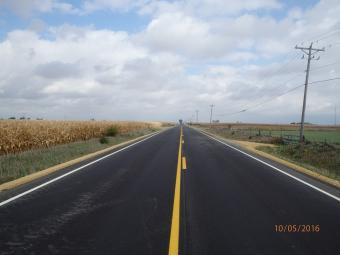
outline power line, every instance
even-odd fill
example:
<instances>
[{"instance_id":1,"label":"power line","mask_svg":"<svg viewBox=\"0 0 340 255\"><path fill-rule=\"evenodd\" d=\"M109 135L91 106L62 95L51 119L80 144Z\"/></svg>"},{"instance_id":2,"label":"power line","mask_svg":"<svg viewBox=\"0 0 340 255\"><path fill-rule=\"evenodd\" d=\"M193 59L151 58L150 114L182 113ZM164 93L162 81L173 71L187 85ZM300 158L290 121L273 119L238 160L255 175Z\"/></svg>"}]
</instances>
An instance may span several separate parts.
<instances>
[{"instance_id":1,"label":"power line","mask_svg":"<svg viewBox=\"0 0 340 255\"><path fill-rule=\"evenodd\" d=\"M319 40L323 40L324 37L331 36L327 34L335 34L340 32L340 28L338 29L336 29L329 31L323 33L312 37L305 41L301 41L301 43L303 43L307 41L317 42Z\"/></svg>"},{"instance_id":2,"label":"power line","mask_svg":"<svg viewBox=\"0 0 340 255\"><path fill-rule=\"evenodd\" d=\"M305 86L305 84L301 84L299 85L294 87L280 94L276 95L273 97L259 103L244 109L238 111L232 112L228 114L219 114L219 116L230 116L245 112L253 109L268 103L276 99L294 91L301 87ZM340 77L337 77L333 78L314 81L309 83L309 85L312 85L324 82L335 80L339 80L340 78Z\"/></svg>"},{"instance_id":3,"label":"power line","mask_svg":"<svg viewBox=\"0 0 340 255\"><path fill-rule=\"evenodd\" d=\"M313 84L311 85L318 83L327 82L328 81L339 80L340 78L340 77L337 77L328 79L322 80L320 80L308 83L311 84Z\"/></svg>"},{"instance_id":4,"label":"power line","mask_svg":"<svg viewBox=\"0 0 340 255\"><path fill-rule=\"evenodd\" d=\"M323 33L313 37L307 40L309 41L316 40L323 37L324 36L330 33L333 33L339 30L340 30L340 29L337 29L333 30L326 32Z\"/></svg>"},{"instance_id":5,"label":"power line","mask_svg":"<svg viewBox=\"0 0 340 255\"><path fill-rule=\"evenodd\" d=\"M293 80L299 76L301 76L303 73L302 72L295 75L279 85L277 87L284 85L289 82ZM217 115L220 116L228 116L233 115L235 114L244 112L246 110L242 110L240 111L236 111L231 113L219 114ZM250 104L248 103L246 104L241 105L243 106L237 107L243 109L244 109Z\"/></svg>"},{"instance_id":6,"label":"power line","mask_svg":"<svg viewBox=\"0 0 340 255\"><path fill-rule=\"evenodd\" d=\"M300 54L299 53L295 54L293 57L288 58L289 55L293 53L294 52L291 52L287 54L286 53L285 57L288 61L281 66L277 69L271 74L272 76L281 71L288 65L293 61L297 59L297 58ZM294 79L302 74L303 73L296 75L289 79L282 84L284 84ZM267 80L267 77L265 77L257 81L258 83L263 81ZM250 104L248 103L243 105L239 108L243 108ZM229 115L229 113L225 114L218 114L218 116L222 116ZM239 111L237 112L234 114L239 113Z\"/></svg>"},{"instance_id":7,"label":"power line","mask_svg":"<svg viewBox=\"0 0 340 255\"><path fill-rule=\"evenodd\" d=\"M311 69L312 71L315 70L321 69L332 65L339 64L340 62L340 61L338 61L336 62L330 63L325 65L314 67L315 68Z\"/></svg>"},{"instance_id":8,"label":"power line","mask_svg":"<svg viewBox=\"0 0 340 255\"><path fill-rule=\"evenodd\" d=\"M308 41L312 43L318 43L319 41L323 41L328 38L330 38L336 36L339 32L340 34L340 28L336 28L336 29L329 31L323 33L316 36L312 37L307 40ZM340 42L333 43L333 44L330 42L327 43L326 41L326 44L330 44L325 48L329 48L333 46L331 45L336 45L340 43ZM307 41L302 41L298 44L302 45Z\"/></svg>"},{"instance_id":9,"label":"power line","mask_svg":"<svg viewBox=\"0 0 340 255\"><path fill-rule=\"evenodd\" d=\"M340 34L340 30L336 31L335 31L329 35L327 35L317 39L317 40L312 41L315 42L321 41L334 36L338 34L339 32Z\"/></svg>"},{"instance_id":10,"label":"power line","mask_svg":"<svg viewBox=\"0 0 340 255\"><path fill-rule=\"evenodd\" d=\"M252 106L250 106L247 108L243 109L239 111L228 114L224 114L223 116L229 116L234 115L236 114L245 112L258 107L263 105L271 101L289 93L303 86L304 86L304 84L300 84L302 85L299 85L290 89L289 90L282 93L266 100Z\"/></svg>"},{"instance_id":11,"label":"power line","mask_svg":"<svg viewBox=\"0 0 340 255\"><path fill-rule=\"evenodd\" d=\"M294 52L289 52L289 53L285 55L284 59L288 61L276 69L274 71L271 75L273 75L279 72L280 71L281 71L288 65L297 58L300 54L296 54L293 56L289 58L288 57L289 55L293 53ZM267 77L264 77L259 80L256 82L261 82L267 79Z\"/></svg>"},{"instance_id":12,"label":"power line","mask_svg":"<svg viewBox=\"0 0 340 255\"><path fill-rule=\"evenodd\" d=\"M288 62L285 63L281 66L275 71L271 74L273 75L279 72L280 71L281 71L292 62L296 59L297 59L297 57L301 54L296 54L291 58L290 58ZM258 80L261 81L262 81L266 79L266 76L265 78ZM287 57L290 53L286 55Z\"/></svg>"},{"instance_id":13,"label":"power line","mask_svg":"<svg viewBox=\"0 0 340 255\"><path fill-rule=\"evenodd\" d=\"M260 103L252 107L253 108L257 108L257 107L265 104L271 101L280 97L289 93L298 89L299 88L304 86L306 84L302 84L288 90L288 91L283 92L283 93L272 98L266 101L267 102ZM309 82L309 85L314 85L320 83L329 81L338 80L340 79L340 77L337 77L328 79L313 81L314 82ZM248 108L247 110L249 110Z\"/></svg>"},{"instance_id":14,"label":"power line","mask_svg":"<svg viewBox=\"0 0 340 255\"><path fill-rule=\"evenodd\" d=\"M299 85L290 89L289 90L282 93L278 95L263 102L257 104L252 107L249 108L243 111L249 111L247 110L253 109L268 103L269 102L273 101L273 100L278 98L291 92L296 90L301 87L305 85L304 84L300 84L302 85Z\"/></svg>"}]
</instances>

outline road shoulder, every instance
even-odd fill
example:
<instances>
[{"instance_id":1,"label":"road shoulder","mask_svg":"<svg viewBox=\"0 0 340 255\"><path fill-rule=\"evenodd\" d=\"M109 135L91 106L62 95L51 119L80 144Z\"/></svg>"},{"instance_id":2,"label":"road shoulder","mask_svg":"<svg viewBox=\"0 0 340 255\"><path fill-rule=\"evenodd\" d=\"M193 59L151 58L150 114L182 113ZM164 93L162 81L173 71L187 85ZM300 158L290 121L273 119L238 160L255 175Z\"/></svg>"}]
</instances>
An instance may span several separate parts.
<instances>
[{"instance_id":1,"label":"road shoulder","mask_svg":"<svg viewBox=\"0 0 340 255\"><path fill-rule=\"evenodd\" d=\"M193 127L189 127L201 132L202 132L227 143L251 154L259 156L274 162L278 163L296 171L302 174L322 182L335 188L340 189L340 182L338 181L322 175L303 167L295 164L286 160L279 158L265 152L256 149L256 147L262 145L262 146L267 144L255 143L246 141L242 141L227 139L221 136L199 129ZM273 146L272 144L268 146Z\"/></svg>"},{"instance_id":2,"label":"road shoulder","mask_svg":"<svg viewBox=\"0 0 340 255\"><path fill-rule=\"evenodd\" d=\"M37 172L22 177L2 184L0 186L0 193L6 191L7 191L32 182L36 180L50 175L56 172L76 165L87 161L95 159L95 158L124 147L134 143L142 140L148 137L165 131L170 128L164 128L159 131L154 132L123 142L101 150L91 153L69 161L59 164Z\"/></svg>"}]
</instances>

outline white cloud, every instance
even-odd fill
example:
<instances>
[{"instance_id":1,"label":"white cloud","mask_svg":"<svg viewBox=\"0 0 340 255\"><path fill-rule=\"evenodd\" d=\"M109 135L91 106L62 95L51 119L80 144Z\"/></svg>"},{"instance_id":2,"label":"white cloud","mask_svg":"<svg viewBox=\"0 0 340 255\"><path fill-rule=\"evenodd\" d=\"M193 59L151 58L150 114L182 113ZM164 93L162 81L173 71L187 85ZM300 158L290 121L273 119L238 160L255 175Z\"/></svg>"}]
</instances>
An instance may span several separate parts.
<instances>
[{"instance_id":1,"label":"white cloud","mask_svg":"<svg viewBox=\"0 0 340 255\"><path fill-rule=\"evenodd\" d=\"M157 112L164 106L170 107L172 93L177 94L176 87L182 84L183 69L180 58L167 54L149 54L147 50L134 44L126 33L106 30L96 30L88 27L83 29L69 26L50 29L55 40L51 41L40 37L34 31L14 31L8 34L7 38L0 44L0 55L3 56L1 61L6 61L6 67L0 70L0 84L2 103L11 100L11 108L1 107L0 114L4 115L15 112L21 112L24 105L30 105L25 112L36 116L43 115L48 111L49 116L60 117L71 112L70 108L76 108L79 117L88 118L92 117L113 118L133 118L125 113L136 111L143 112L145 106L145 114L140 117L150 114L150 119L155 117L149 111ZM123 113L117 117L116 110ZM83 109L86 99L89 104ZM87 111L86 107L97 110Z\"/></svg>"},{"instance_id":2,"label":"white cloud","mask_svg":"<svg viewBox=\"0 0 340 255\"><path fill-rule=\"evenodd\" d=\"M269 58L289 52L292 46L301 35L297 36L288 36L282 37L282 34L288 34L294 32L297 21L293 18L288 18L278 21L273 18L268 16L260 17L253 14L244 14L234 18L228 17L208 20L186 14L183 12L169 12L155 16L148 25L146 29L137 36L137 39L152 50L165 51L183 55L195 59L210 59L249 60L261 57Z\"/></svg>"},{"instance_id":3,"label":"white cloud","mask_svg":"<svg viewBox=\"0 0 340 255\"><path fill-rule=\"evenodd\" d=\"M303 83L306 60L300 60L301 52L293 49L296 43L323 34L327 37L314 43L317 48L334 44L321 54L321 60L312 62L311 81L340 76L340 64L317 69L323 65L339 61L340 25L340 4L336 1L323 1L308 10L294 8L288 11L285 17L277 19L269 14L259 16L255 10L282 8L278 1L227 1L217 1L114 1L86 1L79 13L91 12L106 9L113 11L135 11L150 15L150 23L139 33L118 32L105 29L97 29L93 26L82 27L71 25L52 27L37 21L30 30L13 30L0 43L1 68L0 73L0 117L25 112L30 115L54 118L76 118L135 119L169 119L188 118L199 108L201 120L209 117L209 104L215 103L215 118L230 121L284 122L297 121L300 115L302 89L271 101L273 97ZM335 81L311 86L309 90L307 117L310 122L327 122L329 109L336 103L340 88ZM46 5L36 6L36 1L30 1L32 7L12 5L17 14L34 11L49 12L56 10L70 12L75 8L55 4L62 2L46 1ZM221 113L232 113L249 107L249 112L228 116ZM45 32L43 36L39 32L43 26ZM256 105L262 102L269 102L261 106Z\"/></svg>"},{"instance_id":4,"label":"white cloud","mask_svg":"<svg viewBox=\"0 0 340 255\"><path fill-rule=\"evenodd\" d=\"M82 6L82 9L84 13L89 13L100 10L106 10L108 9L112 11L127 11L134 8L142 6L146 1L142 0L85 0Z\"/></svg>"},{"instance_id":5,"label":"white cloud","mask_svg":"<svg viewBox=\"0 0 340 255\"><path fill-rule=\"evenodd\" d=\"M179 12L179 11L184 12L187 14L208 17L219 15L225 16L226 15L235 15L240 13L243 11L254 11L264 9L279 9L282 5L276 0L247 0L239 1L231 0L233 1L217 0L201 0L171 1L167 1L151 0L141 5L140 12L142 14L160 15L164 13Z\"/></svg>"},{"instance_id":6,"label":"white cloud","mask_svg":"<svg viewBox=\"0 0 340 255\"><path fill-rule=\"evenodd\" d=\"M81 15L103 10L109 10L114 12L118 11L125 12L135 9L141 14L156 15L163 13L167 13L183 11L190 15L208 16L223 15L234 15L244 11L254 11L262 9L277 9L281 8L281 4L276 0L245 0L241 1L207 0L188 0L184 1L180 0L171 1L161 0L85 0L80 2L80 6L77 7L67 1L59 0L2 0L0 3L0 7L4 6L18 15L24 17L28 17L34 12L40 12L44 13L48 12L57 11L64 13Z\"/></svg>"},{"instance_id":7,"label":"white cloud","mask_svg":"<svg viewBox=\"0 0 340 255\"><path fill-rule=\"evenodd\" d=\"M146 29L146 31L140 35L140 40L153 50L167 51L174 52L179 54L188 55L192 57L197 56L206 57L209 55L213 57L219 54L218 44L219 40L215 39L216 35L211 33L209 24L181 13L170 13L168 14L164 14L152 20Z\"/></svg>"}]
</instances>

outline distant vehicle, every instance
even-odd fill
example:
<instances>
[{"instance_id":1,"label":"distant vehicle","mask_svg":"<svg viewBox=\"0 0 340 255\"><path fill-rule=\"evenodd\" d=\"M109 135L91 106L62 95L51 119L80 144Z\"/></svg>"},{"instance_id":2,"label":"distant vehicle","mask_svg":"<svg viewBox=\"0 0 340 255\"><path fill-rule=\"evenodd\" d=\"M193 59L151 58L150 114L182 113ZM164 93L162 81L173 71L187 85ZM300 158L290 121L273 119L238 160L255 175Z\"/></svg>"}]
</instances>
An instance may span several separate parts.
<instances>
[{"instance_id":1,"label":"distant vehicle","mask_svg":"<svg viewBox=\"0 0 340 255\"><path fill-rule=\"evenodd\" d=\"M183 120L181 119L179 119L180 126L181 125L182 125Z\"/></svg>"}]
</instances>

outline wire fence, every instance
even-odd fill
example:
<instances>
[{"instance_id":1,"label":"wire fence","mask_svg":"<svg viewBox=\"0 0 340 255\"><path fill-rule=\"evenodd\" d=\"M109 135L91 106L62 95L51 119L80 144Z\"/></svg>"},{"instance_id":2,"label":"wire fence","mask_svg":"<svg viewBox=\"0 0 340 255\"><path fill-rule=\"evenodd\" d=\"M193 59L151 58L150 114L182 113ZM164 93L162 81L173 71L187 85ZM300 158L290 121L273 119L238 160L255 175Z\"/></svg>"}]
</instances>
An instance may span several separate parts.
<instances>
[{"instance_id":1,"label":"wire fence","mask_svg":"<svg viewBox=\"0 0 340 255\"><path fill-rule=\"evenodd\" d=\"M211 126L210 125L204 126L207 128L213 129L214 132L230 138L246 140L252 140L261 142L280 143L299 143L299 125L262 125L254 126L238 124L216 124ZM313 125L305 127L304 136L306 142L319 142L332 144L336 145L340 145L340 126L331 126L327 127L323 126L311 126Z\"/></svg>"}]
</instances>

